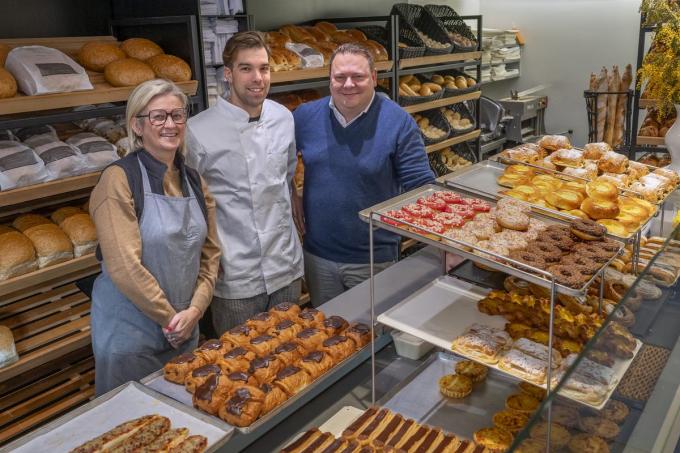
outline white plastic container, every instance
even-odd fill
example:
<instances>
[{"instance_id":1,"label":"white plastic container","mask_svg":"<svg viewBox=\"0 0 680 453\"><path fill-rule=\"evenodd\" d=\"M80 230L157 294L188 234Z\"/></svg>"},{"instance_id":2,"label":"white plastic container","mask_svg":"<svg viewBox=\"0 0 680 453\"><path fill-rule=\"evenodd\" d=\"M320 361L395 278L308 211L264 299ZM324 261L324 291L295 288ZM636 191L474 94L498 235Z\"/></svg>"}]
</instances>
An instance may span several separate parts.
<instances>
[{"instance_id":1,"label":"white plastic container","mask_svg":"<svg viewBox=\"0 0 680 453\"><path fill-rule=\"evenodd\" d=\"M400 356L414 360L418 360L421 358L433 348L433 345L419 338L404 332L393 330L391 334L394 341L397 354Z\"/></svg>"}]
</instances>

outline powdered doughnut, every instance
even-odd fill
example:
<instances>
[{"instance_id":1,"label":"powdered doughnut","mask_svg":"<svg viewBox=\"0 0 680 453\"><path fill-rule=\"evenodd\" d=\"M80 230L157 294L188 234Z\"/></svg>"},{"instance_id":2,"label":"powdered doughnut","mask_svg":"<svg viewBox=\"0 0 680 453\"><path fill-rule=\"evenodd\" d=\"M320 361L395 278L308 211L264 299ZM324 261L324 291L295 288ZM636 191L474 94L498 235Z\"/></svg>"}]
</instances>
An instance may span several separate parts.
<instances>
[{"instance_id":1,"label":"powdered doughnut","mask_svg":"<svg viewBox=\"0 0 680 453\"><path fill-rule=\"evenodd\" d=\"M526 231L529 226L529 219L528 215L516 209L502 209L496 211L496 221L501 227L519 231Z\"/></svg>"}]
</instances>

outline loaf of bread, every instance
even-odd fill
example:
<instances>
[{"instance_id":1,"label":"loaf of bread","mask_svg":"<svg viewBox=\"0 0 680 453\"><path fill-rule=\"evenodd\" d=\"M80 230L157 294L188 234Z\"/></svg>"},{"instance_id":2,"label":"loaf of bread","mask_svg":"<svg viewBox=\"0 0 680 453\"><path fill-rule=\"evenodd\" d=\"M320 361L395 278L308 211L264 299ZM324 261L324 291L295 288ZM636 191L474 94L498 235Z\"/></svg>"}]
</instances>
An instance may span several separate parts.
<instances>
[{"instance_id":1,"label":"loaf of bread","mask_svg":"<svg viewBox=\"0 0 680 453\"><path fill-rule=\"evenodd\" d=\"M17 93L17 84L15 79L10 72L0 66L0 99L14 97Z\"/></svg>"},{"instance_id":2,"label":"loaf of bread","mask_svg":"<svg viewBox=\"0 0 680 453\"><path fill-rule=\"evenodd\" d=\"M320 21L315 24L314 27L324 32L329 35L330 35L335 31L337 30L337 27L333 24L329 22L324 21Z\"/></svg>"},{"instance_id":3,"label":"loaf of bread","mask_svg":"<svg viewBox=\"0 0 680 453\"><path fill-rule=\"evenodd\" d=\"M28 229L34 226L44 224L51 224L50 220L45 217L41 215L35 214L25 214L19 216L13 221L12 226L20 232L24 232Z\"/></svg>"},{"instance_id":4,"label":"loaf of bread","mask_svg":"<svg viewBox=\"0 0 680 453\"><path fill-rule=\"evenodd\" d=\"M0 225L0 236L6 233L17 231L13 228L5 225Z\"/></svg>"},{"instance_id":5,"label":"loaf of bread","mask_svg":"<svg viewBox=\"0 0 680 453\"><path fill-rule=\"evenodd\" d=\"M273 47L284 47L288 43L292 41L289 36L283 33L276 31L271 31L264 34L268 45L272 48Z\"/></svg>"},{"instance_id":6,"label":"loaf of bread","mask_svg":"<svg viewBox=\"0 0 680 453\"><path fill-rule=\"evenodd\" d=\"M10 231L0 235L0 281L4 280L30 272L38 268L38 263L36 259L36 253L31 241L24 235L17 231Z\"/></svg>"},{"instance_id":7,"label":"loaf of bread","mask_svg":"<svg viewBox=\"0 0 680 453\"><path fill-rule=\"evenodd\" d=\"M69 217L77 214L81 214L85 213L80 207L72 206L67 206L58 209L51 214L50 217L53 222L58 225L61 225L65 219Z\"/></svg>"},{"instance_id":8,"label":"loaf of bread","mask_svg":"<svg viewBox=\"0 0 680 453\"><path fill-rule=\"evenodd\" d=\"M300 43L309 40L314 41L314 37L305 29L301 27L293 25L285 25L279 29L279 32L283 33L291 38L292 42Z\"/></svg>"},{"instance_id":9,"label":"loaf of bread","mask_svg":"<svg viewBox=\"0 0 680 453\"><path fill-rule=\"evenodd\" d=\"M105 69L104 75L107 82L116 87L135 86L141 83L155 78L154 70L147 64L139 59L130 58L117 60L108 64Z\"/></svg>"},{"instance_id":10,"label":"loaf of bread","mask_svg":"<svg viewBox=\"0 0 680 453\"><path fill-rule=\"evenodd\" d=\"M13 335L11 330L6 326L0 325L0 368L7 366L17 361L19 358L17 353Z\"/></svg>"},{"instance_id":11,"label":"loaf of bread","mask_svg":"<svg viewBox=\"0 0 680 453\"><path fill-rule=\"evenodd\" d=\"M332 41L338 44L352 43L357 41L354 37L347 33L343 30L337 30L331 34L331 37Z\"/></svg>"},{"instance_id":12,"label":"loaf of bread","mask_svg":"<svg viewBox=\"0 0 680 453\"><path fill-rule=\"evenodd\" d=\"M64 232L56 225L51 223L34 226L26 230L24 233L31 241L36 251L38 259L38 266L39 268L69 260L73 258L73 247L71 242Z\"/></svg>"},{"instance_id":13,"label":"loaf of bread","mask_svg":"<svg viewBox=\"0 0 680 453\"><path fill-rule=\"evenodd\" d=\"M172 55L164 54L160 54L149 58L146 62L152 69L157 77L167 79L176 82L183 82L191 80L192 73L189 65L182 59Z\"/></svg>"},{"instance_id":14,"label":"loaf of bread","mask_svg":"<svg viewBox=\"0 0 680 453\"><path fill-rule=\"evenodd\" d=\"M130 38L121 43L120 47L128 57L144 61L145 60L156 55L164 53L162 48L152 41L144 38Z\"/></svg>"},{"instance_id":15,"label":"loaf of bread","mask_svg":"<svg viewBox=\"0 0 680 453\"><path fill-rule=\"evenodd\" d=\"M126 53L120 49L117 43L111 42L88 42L82 46L78 53L78 61L87 69L98 72L104 72L105 66L114 61L126 58Z\"/></svg>"},{"instance_id":16,"label":"loaf of bread","mask_svg":"<svg viewBox=\"0 0 680 453\"><path fill-rule=\"evenodd\" d=\"M93 253L97 245L96 227L88 214L84 213L80 213L67 217L60 225L61 229L65 232L73 245L73 251L75 258L89 253Z\"/></svg>"},{"instance_id":17,"label":"loaf of bread","mask_svg":"<svg viewBox=\"0 0 680 453\"><path fill-rule=\"evenodd\" d=\"M4 67L6 60L7 56L11 50L9 46L5 44L0 43L0 68Z\"/></svg>"}]
</instances>

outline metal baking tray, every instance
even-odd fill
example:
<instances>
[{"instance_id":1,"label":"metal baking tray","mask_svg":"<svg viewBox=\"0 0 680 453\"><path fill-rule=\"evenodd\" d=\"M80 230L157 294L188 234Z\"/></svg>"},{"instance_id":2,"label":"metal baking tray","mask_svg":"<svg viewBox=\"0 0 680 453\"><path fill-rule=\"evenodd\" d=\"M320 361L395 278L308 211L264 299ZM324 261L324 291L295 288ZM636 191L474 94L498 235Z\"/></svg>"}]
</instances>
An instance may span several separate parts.
<instances>
[{"instance_id":1,"label":"metal baking tray","mask_svg":"<svg viewBox=\"0 0 680 453\"><path fill-rule=\"evenodd\" d=\"M498 153L497 155L491 156L490 159L497 161L506 163L510 165L525 165L555 175L585 182L590 182L590 179L566 174L558 170L548 169L532 163L509 158ZM619 188L619 191L626 196L641 197L640 193L629 189ZM666 193L662 199L658 200L655 204L658 206L664 204L666 200L678 187L676 184L671 190ZM651 173L661 167L655 167L650 165L642 164L646 166ZM574 149L581 150L580 148L572 148Z\"/></svg>"},{"instance_id":2,"label":"metal baking tray","mask_svg":"<svg viewBox=\"0 0 680 453\"><path fill-rule=\"evenodd\" d=\"M415 203L418 198L428 196L435 192L444 191L459 192L433 184L428 184L366 209L359 212L360 219L369 222L372 214L374 225L400 235L405 236L468 259L547 288L551 288L551 280L547 278L548 273L544 270L535 268L503 256L492 253L473 245L460 242L434 233L429 233L441 239L446 239L446 243L439 240L432 239L416 232L392 225L382 220L387 211L399 209L406 204ZM579 289L570 288L555 282L556 291L565 294L576 296L584 295L597 276L623 249L624 244L622 242L619 251ZM539 212L532 212L531 217L542 221L548 224L560 224L564 222L559 219ZM492 197L478 194L494 207L496 200ZM485 254L484 257L464 249L469 248ZM419 229L423 229L400 220L400 223ZM495 259L485 258L492 255Z\"/></svg>"},{"instance_id":3,"label":"metal baking tray","mask_svg":"<svg viewBox=\"0 0 680 453\"><path fill-rule=\"evenodd\" d=\"M477 195L498 199L507 197L500 192L509 189L498 184L497 180L504 172L507 167L504 163L492 160L487 160L464 168L457 172L446 175L439 179L447 186ZM565 222L580 219L566 212L547 208L544 206L524 201L533 208L532 209L545 215L559 219ZM658 213L659 209L658 204L655 213L648 218L639 228L629 234L629 236L621 237L607 232L607 236L620 241L630 241L634 239L638 232L645 228ZM535 167L539 172L556 174L562 179L585 182L588 180L545 169L541 167Z\"/></svg>"},{"instance_id":4,"label":"metal baking tray","mask_svg":"<svg viewBox=\"0 0 680 453\"><path fill-rule=\"evenodd\" d=\"M234 431L232 427L200 411L182 404L136 382L128 382L80 407L76 408L50 423L24 436L0 449L0 452L15 452L30 453L38 451L68 451L109 430L122 423L145 415L156 414L166 416L171 420L173 428L187 427L192 435L199 434L208 438L208 452L215 452L230 439Z\"/></svg>"},{"instance_id":5,"label":"metal baking tray","mask_svg":"<svg viewBox=\"0 0 680 453\"><path fill-rule=\"evenodd\" d=\"M248 434L265 426L264 432L275 426L299 408L340 379L370 357L371 353L371 345L369 344L325 373L295 395L247 427L232 427L217 417L201 412L206 417L213 420L217 420L221 423L244 434ZM192 396L184 387L165 380L162 369L140 380L141 383L162 394L174 399L183 405L193 408L192 403Z\"/></svg>"},{"instance_id":6,"label":"metal baking tray","mask_svg":"<svg viewBox=\"0 0 680 453\"><path fill-rule=\"evenodd\" d=\"M504 282L506 278L506 275L500 272L486 270L475 266L473 262L469 260L465 260L460 263L449 270L447 274L458 279L486 288L501 290L504 290Z\"/></svg>"}]
</instances>

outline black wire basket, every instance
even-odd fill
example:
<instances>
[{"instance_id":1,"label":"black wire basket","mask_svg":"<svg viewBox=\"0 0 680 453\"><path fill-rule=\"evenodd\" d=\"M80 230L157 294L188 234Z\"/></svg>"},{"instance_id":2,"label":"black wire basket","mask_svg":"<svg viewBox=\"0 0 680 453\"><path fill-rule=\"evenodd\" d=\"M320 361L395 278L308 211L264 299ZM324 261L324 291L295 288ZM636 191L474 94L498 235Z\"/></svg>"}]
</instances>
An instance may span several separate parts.
<instances>
[{"instance_id":1,"label":"black wire basket","mask_svg":"<svg viewBox=\"0 0 680 453\"><path fill-rule=\"evenodd\" d=\"M423 7L417 5L402 3L396 3L393 6L390 14L397 14L399 17L400 29L404 28L404 23L408 24L412 29L416 29L428 36L431 39L446 45L445 47L439 48L428 47L422 40L426 48L425 55L439 55L451 53L453 46L446 30L434 17L425 13ZM401 37L401 29L400 31L400 39Z\"/></svg>"},{"instance_id":2,"label":"black wire basket","mask_svg":"<svg viewBox=\"0 0 680 453\"><path fill-rule=\"evenodd\" d=\"M426 5L424 9L426 13L439 22L446 31L453 48L453 52L465 52L477 50L478 46L478 41L468 25L460 17L455 10L445 5ZM474 41L474 46L463 46L455 42L449 34L457 33L464 37Z\"/></svg>"},{"instance_id":3,"label":"black wire basket","mask_svg":"<svg viewBox=\"0 0 680 453\"><path fill-rule=\"evenodd\" d=\"M369 40L373 40L377 42L383 46L388 52L391 59L391 53L390 42L388 32L386 28L382 26L376 25L366 25L368 26L363 26L355 27L359 30L364 33Z\"/></svg>"},{"instance_id":4,"label":"black wire basket","mask_svg":"<svg viewBox=\"0 0 680 453\"><path fill-rule=\"evenodd\" d=\"M464 117L470 121L470 126L463 128L455 128L453 124L449 123L450 129L450 137L461 135L469 132L475 129L476 125L474 116L464 103L457 103L443 108L452 112L460 114L462 120ZM445 114L443 114L444 118L448 120Z\"/></svg>"},{"instance_id":5,"label":"black wire basket","mask_svg":"<svg viewBox=\"0 0 680 453\"><path fill-rule=\"evenodd\" d=\"M600 96L617 95L617 105L619 96L625 94L623 132L621 143L610 143L613 149L621 151L627 151L630 146L631 108L633 94L632 90L623 91L601 92L586 90L584 94L586 105L588 124L588 141L591 142L605 141L602 139L598 141L598 132L597 109L598 100Z\"/></svg>"},{"instance_id":6,"label":"black wire basket","mask_svg":"<svg viewBox=\"0 0 680 453\"><path fill-rule=\"evenodd\" d=\"M450 125L441 112L437 109L433 109L427 111L419 112L417 113L429 120L429 124L434 126L440 129L445 132L441 137L437 138L430 138L425 135L421 129L422 138L426 146L438 143L449 138L451 131Z\"/></svg>"},{"instance_id":7,"label":"black wire basket","mask_svg":"<svg viewBox=\"0 0 680 453\"><path fill-rule=\"evenodd\" d=\"M418 104L432 101L436 100L441 99L444 93L444 89L439 91L435 92L428 96L405 96L399 95L399 105L406 106ZM424 82L430 81L422 76L416 76L421 84Z\"/></svg>"}]
</instances>

